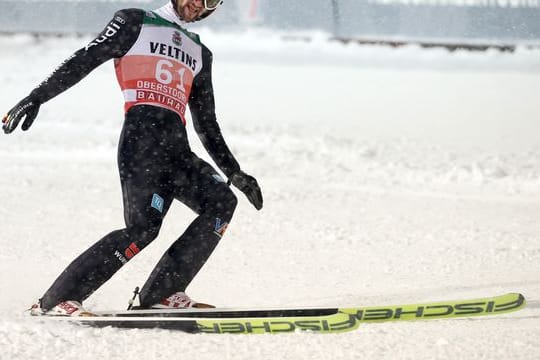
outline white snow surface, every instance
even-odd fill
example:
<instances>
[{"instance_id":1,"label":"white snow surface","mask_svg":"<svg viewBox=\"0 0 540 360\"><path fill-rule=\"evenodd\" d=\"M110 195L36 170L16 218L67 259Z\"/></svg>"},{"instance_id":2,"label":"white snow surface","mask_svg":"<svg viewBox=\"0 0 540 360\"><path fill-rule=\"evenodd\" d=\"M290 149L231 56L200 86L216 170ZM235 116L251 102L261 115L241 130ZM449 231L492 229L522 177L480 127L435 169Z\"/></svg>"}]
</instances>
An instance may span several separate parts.
<instances>
[{"instance_id":1,"label":"white snow surface","mask_svg":"<svg viewBox=\"0 0 540 360\"><path fill-rule=\"evenodd\" d=\"M23 311L38 299L69 262L106 233L123 227L121 195L116 165L116 147L122 123L123 103L111 63L105 64L67 92L44 105L31 131L0 136L0 359L360 359L536 359L540 357L540 111L540 51L522 48L511 54L492 51L478 53L352 45L329 42L322 34L312 34L312 41L284 41L281 36L261 31L226 35L202 29L201 36L214 53L214 79L218 116L226 139L245 171L257 177L265 198L265 208L258 213L238 190L239 207L224 239L187 291L193 298L226 307L383 305L489 296L512 291L523 293L531 305L520 312L490 318L362 325L356 332L334 335L301 334L249 336L237 335L193 335L162 330L93 329L66 324L45 324ZM7 111L75 50L85 45L90 38L35 38L23 35L0 37L1 110ZM160 236L84 303L90 310L124 309L134 287L142 284L165 249L181 234L195 215L177 202L166 217ZM209 160L193 130L189 127L192 148Z\"/></svg>"}]
</instances>

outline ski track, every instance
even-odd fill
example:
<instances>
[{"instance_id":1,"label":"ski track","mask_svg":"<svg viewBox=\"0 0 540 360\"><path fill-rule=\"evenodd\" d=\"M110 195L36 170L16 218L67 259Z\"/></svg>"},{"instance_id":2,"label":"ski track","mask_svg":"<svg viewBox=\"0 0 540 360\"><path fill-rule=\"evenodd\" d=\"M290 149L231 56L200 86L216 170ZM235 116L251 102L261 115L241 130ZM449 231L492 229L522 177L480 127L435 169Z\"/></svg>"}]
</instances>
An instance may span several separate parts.
<instances>
[{"instance_id":1,"label":"ski track","mask_svg":"<svg viewBox=\"0 0 540 360\"><path fill-rule=\"evenodd\" d=\"M0 284L0 359L113 359L181 357L185 359L499 359L537 359L540 355L540 123L537 97L540 92L540 51L520 49L515 54L450 52L437 49L362 47L328 43L315 33L313 42L286 42L269 33L221 34L203 30L201 34L215 54L214 77L218 114L224 135L246 172L256 175L264 192L265 208L257 213L237 190L240 204L226 236L188 291L192 297L227 307L374 305L395 304L489 296L511 291L523 293L531 305L517 313L489 318L362 325L356 332L334 335L299 334L270 336L192 335L161 330L93 329L33 319L25 311L75 256L108 232L123 226L120 190L116 167L116 146L121 127L122 101L111 63L103 65L74 88L43 106L32 130L0 137ZM70 53L87 42L85 38L34 39L26 36L0 37L3 54L0 60L2 90L0 109L8 110ZM125 308L134 286L140 286L162 253L195 216L178 203L171 208L158 239L87 300L86 307L103 310ZM208 158L190 127L190 141L196 152Z\"/></svg>"}]
</instances>

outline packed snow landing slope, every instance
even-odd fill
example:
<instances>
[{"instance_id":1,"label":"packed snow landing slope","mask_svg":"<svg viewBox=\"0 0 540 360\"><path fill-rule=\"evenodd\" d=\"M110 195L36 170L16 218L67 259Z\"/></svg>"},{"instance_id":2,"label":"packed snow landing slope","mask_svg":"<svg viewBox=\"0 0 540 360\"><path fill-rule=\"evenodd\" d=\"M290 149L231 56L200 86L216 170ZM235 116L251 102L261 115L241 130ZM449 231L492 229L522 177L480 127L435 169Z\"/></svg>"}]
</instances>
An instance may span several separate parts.
<instances>
[{"instance_id":1,"label":"packed snow landing slope","mask_svg":"<svg viewBox=\"0 0 540 360\"><path fill-rule=\"evenodd\" d=\"M47 326L28 317L22 311L38 298L72 259L106 233L123 226L120 190L115 161L117 141L122 123L122 101L111 63L104 65L70 91L44 105L32 129L0 138L0 287L0 359L71 358L78 359L148 357L263 359L442 358L537 358L540 353L540 329L538 301L540 297L540 127L537 101L540 90L540 52L521 50L514 54L450 52L431 50L346 46L316 40L310 43L283 42L271 35L202 33L215 55L214 78L220 123L227 140L245 170L255 175L263 188L266 208L257 213L238 191L241 202L228 233L188 291L193 297L222 306L367 305L406 303L475 297L517 290L537 304L518 313L489 319L366 325L355 332L336 336L192 336L161 331L96 330L62 325ZM0 61L3 88L0 109L7 111L60 62L89 39L40 39L21 36L0 38L3 51ZM158 239L85 303L93 309L124 309L134 287L142 284L155 262L195 216L179 204L171 209ZM191 143L199 154L205 154L190 127Z\"/></svg>"}]
</instances>

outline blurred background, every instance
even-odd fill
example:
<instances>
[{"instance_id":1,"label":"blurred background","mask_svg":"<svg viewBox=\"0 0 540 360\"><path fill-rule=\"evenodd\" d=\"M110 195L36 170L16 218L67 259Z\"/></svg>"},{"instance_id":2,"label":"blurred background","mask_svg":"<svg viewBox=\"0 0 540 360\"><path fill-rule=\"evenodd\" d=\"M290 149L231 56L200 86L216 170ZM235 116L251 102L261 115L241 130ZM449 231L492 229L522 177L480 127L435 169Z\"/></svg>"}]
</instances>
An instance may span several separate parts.
<instances>
[{"instance_id":1,"label":"blurred background","mask_svg":"<svg viewBox=\"0 0 540 360\"><path fill-rule=\"evenodd\" d=\"M321 30L330 36L345 41L356 41L370 43L386 43L394 46L409 43L418 43L426 46L441 45L451 48L460 47L478 48L495 47L510 49L517 45L535 46L540 44L540 0L322 0L300 1L278 0L224 0L228 3L219 12L219 16L213 16L203 25L216 28L242 29L248 27L259 27L289 31L291 35L300 36L303 31ZM165 1L136 0L114 1L74 0L0 0L0 32L62 33L93 34L99 32L114 12L120 8L135 7L153 9L163 5ZM37 14L47 14L47 16L34 16Z\"/></svg>"},{"instance_id":2,"label":"blurred background","mask_svg":"<svg viewBox=\"0 0 540 360\"><path fill-rule=\"evenodd\" d=\"M218 119L225 138L244 170L257 178L264 195L264 209L257 213L241 193L234 189L240 201L227 234L188 290L191 297L226 307L274 307L396 304L481 297L509 292L522 292L531 305L540 301L540 106L540 0L501 0L224 0L224 6L194 28L214 54L213 79ZM540 307L530 307L513 315L475 320L373 324L340 336L205 337L164 332L99 330L38 323L24 312L78 254L111 230L125 227L116 158L124 111L122 94L116 81L112 62L97 68L77 85L43 105L31 131L0 136L0 268L0 359L171 359L179 357L198 360L355 359L540 359ZM117 9L133 7L156 9L167 1L56 1L0 0L0 110L3 115L49 75L57 66L101 31ZM156 262L196 216L187 207L175 202L166 218L158 238L85 302L87 309L124 309L135 287L143 284ZM205 160L212 162L196 135L188 115L187 128L191 149Z\"/></svg>"}]
</instances>

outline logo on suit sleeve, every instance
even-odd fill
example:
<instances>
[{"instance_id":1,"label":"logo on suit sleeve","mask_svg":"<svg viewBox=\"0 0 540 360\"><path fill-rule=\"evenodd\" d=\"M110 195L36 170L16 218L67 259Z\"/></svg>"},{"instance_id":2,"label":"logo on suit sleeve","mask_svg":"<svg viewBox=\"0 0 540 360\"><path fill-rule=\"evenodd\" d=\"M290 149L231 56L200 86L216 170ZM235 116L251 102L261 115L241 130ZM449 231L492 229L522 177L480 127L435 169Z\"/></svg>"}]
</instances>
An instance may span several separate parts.
<instances>
[{"instance_id":1,"label":"logo on suit sleeve","mask_svg":"<svg viewBox=\"0 0 540 360\"><path fill-rule=\"evenodd\" d=\"M95 39L86 46L85 49L87 52L91 47L96 46L105 42L117 34L118 30L121 30L121 25L125 23L125 20L118 16L112 21L111 21L104 31L100 35L100 36Z\"/></svg>"}]
</instances>

